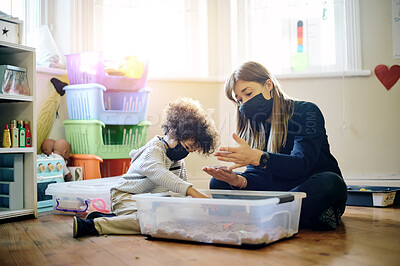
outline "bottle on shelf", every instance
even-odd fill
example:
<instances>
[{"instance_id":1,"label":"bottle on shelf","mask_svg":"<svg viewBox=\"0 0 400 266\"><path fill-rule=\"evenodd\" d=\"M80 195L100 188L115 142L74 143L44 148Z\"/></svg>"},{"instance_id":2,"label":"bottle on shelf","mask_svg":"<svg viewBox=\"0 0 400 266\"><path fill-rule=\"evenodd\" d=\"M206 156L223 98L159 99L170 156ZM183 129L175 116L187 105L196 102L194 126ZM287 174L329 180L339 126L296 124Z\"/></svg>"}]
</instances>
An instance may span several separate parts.
<instances>
[{"instance_id":1,"label":"bottle on shelf","mask_svg":"<svg viewBox=\"0 0 400 266\"><path fill-rule=\"evenodd\" d=\"M26 141L25 140L26 147L31 147L32 143L30 142L32 141L31 138L31 133L29 127L29 121L25 120L24 123L24 127L25 131Z\"/></svg>"},{"instance_id":2,"label":"bottle on shelf","mask_svg":"<svg viewBox=\"0 0 400 266\"><path fill-rule=\"evenodd\" d=\"M17 124L16 120L11 120L10 125L11 143L11 147L14 148L18 148L19 146L19 131L17 127Z\"/></svg>"},{"instance_id":3,"label":"bottle on shelf","mask_svg":"<svg viewBox=\"0 0 400 266\"><path fill-rule=\"evenodd\" d=\"M19 147L24 147L26 146L25 141L25 137L26 133L24 128L23 127L23 121L21 120L18 121L19 138Z\"/></svg>"},{"instance_id":4,"label":"bottle on shelf","mask_svg":"<svg viewBox=\"0 0 400 266\"><path fill-rule=\"evenodd\" d=\"M10 131L8 127L8 126L7 124L4 130L3 137L3 147L6 148L10 148L11 146L11 142Z\"/></svg>"}]
</instances>

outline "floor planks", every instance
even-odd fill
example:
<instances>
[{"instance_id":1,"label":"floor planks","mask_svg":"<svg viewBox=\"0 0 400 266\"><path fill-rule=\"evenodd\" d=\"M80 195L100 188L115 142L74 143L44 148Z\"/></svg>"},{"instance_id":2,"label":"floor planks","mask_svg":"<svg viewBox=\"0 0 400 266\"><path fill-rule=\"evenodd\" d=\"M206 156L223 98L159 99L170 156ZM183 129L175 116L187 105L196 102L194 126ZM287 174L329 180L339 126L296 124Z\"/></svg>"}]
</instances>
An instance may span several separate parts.
<instances>
[{"instance_id":1,"label":"floor planks","mask_svg":"<svg viewBox=\"0 0 400 266\"><path fill-rule=\"evenodd\" d=\"M50 212L40 214L38 219L30 219L8 222L0 224L0 265L129 265L245 265L386 265L400 265L400 207L378 208L356 207L348 206L343 219L343 223L338 230L329 232L321 232L302 230L293 238L281 241L256 250L219 246L148 240L143 236L112 236L88 237L77 239L72 238L72 216L54 215Z\"/></svg>"}]
</instances>

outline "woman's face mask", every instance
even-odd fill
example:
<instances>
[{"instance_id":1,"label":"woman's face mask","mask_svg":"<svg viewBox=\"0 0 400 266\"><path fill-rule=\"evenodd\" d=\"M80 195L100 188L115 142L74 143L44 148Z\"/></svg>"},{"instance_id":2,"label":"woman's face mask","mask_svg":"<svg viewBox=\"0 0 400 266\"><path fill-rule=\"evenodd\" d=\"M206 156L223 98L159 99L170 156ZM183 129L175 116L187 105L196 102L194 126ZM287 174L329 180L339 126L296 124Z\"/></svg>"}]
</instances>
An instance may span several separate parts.
<instances>
[{"instance_id":1,"label":"woman's face mask","mask_svg":"<svg viewBox=\"0 0 400 266\"><path fill-rule=\"evenodd\" d=\"M189 152L184 148L182 144L178 141L178 143L174 148L170 148L167 142L163 139L161 140L168 146L167 151L166 153L168 158L173 161L177 161L182 159L188 156Z\"/></svg>"},{"instance_id":2,"label":"woman's face mask","mask_svg":"<svg viewBox=\"0 0 400 266\"><path fill-rule=\"evenodd\" d=\"M270 116L272 112L273 103L273 99L272 98L268 100L264 98L263 94L261 93L260 93L244 103L240 105L239 110L245 117L253 121L266 121Z\"/></svg>"}]
</instances>

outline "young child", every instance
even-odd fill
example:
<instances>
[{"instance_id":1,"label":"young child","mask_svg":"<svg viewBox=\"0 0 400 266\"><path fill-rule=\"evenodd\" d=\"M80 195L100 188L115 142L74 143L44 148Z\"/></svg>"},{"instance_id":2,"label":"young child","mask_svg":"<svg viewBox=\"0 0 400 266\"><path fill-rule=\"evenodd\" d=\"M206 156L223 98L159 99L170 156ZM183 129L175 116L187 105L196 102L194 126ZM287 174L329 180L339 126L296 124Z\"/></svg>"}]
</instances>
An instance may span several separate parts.
<instances>
[{"instance_id":1,"label":"young child","mask_svg":"<svg viewBox=\"0 0 400 266\"><path fill-rule=\"evenodd\" d=\"M136 203L132 196L141 193L156 193L170 191L197 198L206 198L207 196L192 186L187 180L184 158L191 152L198 152L205 155L211 155L217 146L218 132L213 120L201 106L199 102L188 98L182 98L168 104L163 111L163 122L162 126L165 136L156 136L145 145L137 150L132 150L129 155L132 159L130 167L127 172L111 190L111 206L113 213L107 214L96 212L89 213L84 220L74 216L73 229L73 237L79 237L87 235L121 234L140 234L140 226L137 214Z\"/></svg>"}]
</instances>

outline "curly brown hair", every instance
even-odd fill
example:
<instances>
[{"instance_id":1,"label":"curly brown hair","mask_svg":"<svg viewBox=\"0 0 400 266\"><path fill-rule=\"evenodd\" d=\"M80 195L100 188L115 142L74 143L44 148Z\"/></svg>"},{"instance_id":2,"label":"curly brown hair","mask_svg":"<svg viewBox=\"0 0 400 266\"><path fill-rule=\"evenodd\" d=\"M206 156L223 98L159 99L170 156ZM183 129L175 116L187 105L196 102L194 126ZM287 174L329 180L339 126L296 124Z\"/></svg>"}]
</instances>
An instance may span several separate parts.
<instances>
[{"instance_id":1,"label":"curly brown hair","mask_svg":"<svg viewBox=\"0 0 400 266\"><path fill-rule=\"evenodd\" d=\"M168 104L163 111L163 123L161 126L164 131L164 134L168 134L173 138L179 141L193 140L195 145L198 149L197 151L202 154L208 155L213 153L218 145L219 135L214 121L208 113L203 108L199 102L190 98L184 97L185 98L180 98Z\"/></svg>"}]
</instances>

